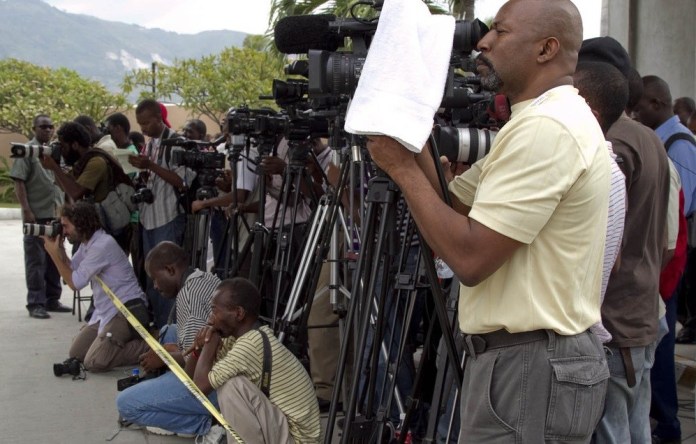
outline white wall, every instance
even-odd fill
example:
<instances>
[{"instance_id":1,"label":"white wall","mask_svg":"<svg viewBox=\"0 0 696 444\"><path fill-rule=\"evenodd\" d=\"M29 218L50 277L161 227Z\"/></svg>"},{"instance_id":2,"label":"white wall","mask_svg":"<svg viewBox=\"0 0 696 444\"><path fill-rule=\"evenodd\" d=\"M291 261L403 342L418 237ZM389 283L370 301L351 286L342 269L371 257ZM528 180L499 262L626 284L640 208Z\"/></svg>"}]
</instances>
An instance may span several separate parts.
<instances>
[{"instance_id":1,"label":"white wall","mask_svg":"<svg viewBox=\"0 0 696 444\"><path fill-rule=\"evenodd\" d=\"M684 96L696 97L696 0L603 0L602 34L614 37L626 47L641 75L656 75L664 79L670 86L673 98Z\"/></svg>"}]
</instances>

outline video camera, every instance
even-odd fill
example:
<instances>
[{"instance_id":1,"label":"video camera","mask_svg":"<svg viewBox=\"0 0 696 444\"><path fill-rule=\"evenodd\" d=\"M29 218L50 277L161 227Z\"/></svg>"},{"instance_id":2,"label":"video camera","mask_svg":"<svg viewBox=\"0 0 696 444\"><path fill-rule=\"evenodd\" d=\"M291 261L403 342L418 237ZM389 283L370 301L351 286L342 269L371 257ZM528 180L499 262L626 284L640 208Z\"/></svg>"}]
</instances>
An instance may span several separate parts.
<instances>
[{"instance_id":1,"label":"video camera","mask_svg":"<svg viewBox=\"0 0 696 444\"><path fill-rule=\"evenodd\" d=\"M55 141L47 145L40 145L23 143L11 142L11 158L40 158L45 155L53 158L58 163L60 163L61 153L61 146L59 141Z\"/></svg>"},{"instance_id":2,"label":"video camera","mask_svg":"<svg viewBox=\"0 0 696 444\"><path fill-rule=\"evenodd\" d=\"M307 92L310 98L325 96L352 95L356 88L367 56L369 45L377 29L378 19L369 20L352 18L341 18L328 14L318 15L291 16L281 19L274 30L274 38L276 46L281 53L290 54L307 54L307 61L296 62L287 68L286 73L290 75L299 75L308 78ZM479 40L489 30L484 23L477 19L473 21L456 21L453 41L453 54L456 59L467 55L475 48ZM343 44L346 37L351 39L352 51L337 51ZM379 10L379 5L374 5L375 10Z\"/></svg>"},{"instance_id":3,"label":"video camera","mask_svg":"<svg viewBox=\"0 0 696 444\"><path fill-rule=\"evenodd\" d=\"M62 223L58 220L55 220L47 224L41 224L23 223L23 231L24 235L35 236L42 236L55 237L61 235L63 231Z\"/></svg>"},{"instance_id":4,"label":"video camera","mask_svg":"<svg viewBox=\"0 0 696 444\"><path fill-rule=\"evenodd\" d=\"M307 77L307 82L292 79L285 82L274 80L273 95L279 106L289 105L295 107L300 103L314 102L311 107L317 109L316 100L334 100L326 108L336 107L339 113L345 113L345 104L355 91L368 53L369 46L377 29L378 19L366 20L362 18L338 18L332 15L291 16L281 19L274 30L275 43L280 52L288 54L307 54L307 60L297 60L286 67L286 74ZM438 119L439 127L433 134L435 142L450 160L471 162L479 159L488 153L498 128L502 126L509 116L508 104L500 100L493 93L481 90L478 76L463 74L475 72L475 64L470 56L481 38L488 32L488 27L476 18L472 21L456 21L452 47L452 54ZM338 51L347 37L351 39L352 51ZM382 2L373 2L374 9L379 11ZM311 114L316 118L325 114L315 112Z\"/></svg>"}]
</instances>

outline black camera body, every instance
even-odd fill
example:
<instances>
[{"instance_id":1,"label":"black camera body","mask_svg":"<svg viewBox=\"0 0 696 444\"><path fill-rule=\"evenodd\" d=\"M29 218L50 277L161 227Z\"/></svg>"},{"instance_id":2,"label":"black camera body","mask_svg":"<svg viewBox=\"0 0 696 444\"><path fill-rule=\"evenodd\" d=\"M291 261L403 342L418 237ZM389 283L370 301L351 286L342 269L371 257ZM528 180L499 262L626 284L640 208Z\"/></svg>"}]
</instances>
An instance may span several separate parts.
<instances>
[{"instance_id":1,"label":"black camera body","mask_svg":"<svg viewBox=\"0 0 696 444\"><path fill-rule=\"evenodd\" d=\"M39 224L23 223L23 234L31 236L42 236L55 237L61 235L63 231L62 223L58 220L55 220L47 224Z\"/></svg>"},{"instance_id":2,"label":"black camera body","mask_svg":"<svg viewBox=\"0 0 696 444\"><path fill-rule=\"evenodd\" d=\"M72 375L74 378L80 376L84 369L83 364L75 357L66 359L63 363L57 363L53 364L53 371L55 376L58 377L62 376L66 374Z\"/></svg>"},{"instance_id":3,"label":"black camera body","mask_svg":"<svg viewBox=\"0 0 696 444\"><path fill-rule=\"evenodd\" d=\"M152 204L154 200L154 195L151 189L144 187L140 187L131 197L131 202L135 205L142 203Z\"/></svg>"},{"instance_id":4,"label":"black camera body","mask_svg":"<svg viewBox=\"0 0 696 444\"><path fill-rule=\"evenodd\" d=\"M172 164L187 167L195 170L208 169L224 169L225 163L225 155L217 152L206 152L194 150L177 150L172 152Z\"/></svg>"}]
</instances>

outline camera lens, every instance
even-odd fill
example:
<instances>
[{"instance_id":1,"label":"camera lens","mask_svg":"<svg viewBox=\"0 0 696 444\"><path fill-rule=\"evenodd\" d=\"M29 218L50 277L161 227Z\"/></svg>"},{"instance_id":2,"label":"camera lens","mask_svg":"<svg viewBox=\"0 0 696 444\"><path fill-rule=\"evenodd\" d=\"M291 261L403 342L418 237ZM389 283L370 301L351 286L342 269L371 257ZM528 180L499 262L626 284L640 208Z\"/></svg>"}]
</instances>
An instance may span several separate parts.
<instances>
[{"instance_id":1,"label":"camera lens","mask_svg":"<svg viewBox=\"0 0 696 444\"><path fill-rule=\"evenodd\" d=\"M55 376L58 377L62 376L65 373L64 368L64 364L60 363L57 363L53 364L53 371Z\"/></svg>"}]
</instances>

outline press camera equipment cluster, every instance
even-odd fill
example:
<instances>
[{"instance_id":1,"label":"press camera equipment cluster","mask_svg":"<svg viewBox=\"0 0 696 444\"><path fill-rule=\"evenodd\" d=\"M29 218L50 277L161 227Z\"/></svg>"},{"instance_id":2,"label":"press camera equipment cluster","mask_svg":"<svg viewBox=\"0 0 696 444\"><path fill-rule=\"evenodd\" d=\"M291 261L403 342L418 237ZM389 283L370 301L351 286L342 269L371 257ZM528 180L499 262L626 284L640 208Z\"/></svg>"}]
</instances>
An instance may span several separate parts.
<instances>
[{"instance_id":1,"label":"press camera equipment cluster","mask_svg":"<svg viewBox=\"0 0 696 444\"><path fill-rule=\"evenodd\" d=\"M58 220L55 220L47 224L41 224L23 223L23 234L31 236L42 236L55 237L61 235L63 231L62 223Z\"/></svg>"},{"instance_id":2,"label":"press camera equipment cluster","mask_svg":"<svg viewBox=\"0 0 696 444\"><path fill-rule=\"evenodd\" d=\"M297 127L299 121L326 120L329 145L342 153L351 152L340 161L360 165L359 184L351 182L349 190L367 189L366 196L360 198L359 255L352 265L348 309L344 314L341 350L325 435L327 444L331 440L340 396L345 408L342 443L380 442L387 435L394 409L398 410L396 423L401 430L400 442L404 442L417 408L431 404L426 442L434 442L440 416L445 409L449 392L443 385L447 375L455 381L461 381L460 359L453 338L456 303L445 305L429 247L421 242L420 259L430 284L433 305L423 357L434 354L432 339L441 329L446 351L436 376L430 382L420 367L416 373L411 394L401 394L396 382L405 346L406 331L413 308L416 277L402 266L407 253L412 246L402 227L413 226L412 222L395 223L400 193L394 182L379 171L370 176L373 169L365 159L365 139L343 133L346 105L356 90L379 19L339 18L329 14L287 17L279 21L274 31L275 44L281 53L305 55L286 67L286 74L305 79L274 80L273 97L287 115L284 132L277 129L274 134L288 135L288 127ZM481 21L456 21L449 71L431 143L436 155L439 150L451 160L472 163L481 158L489 151L497 131L507 118L505 101L482 89L474 67L472 52L488 29ZM304 256L325 257L327 248L324 226L320 225L315 236L321 240L305 249ZM365 380L356 376L350 383L344 370L350 352L356 373L367 373ZM298 270L297 278L308 276L309 288L306 292L312 296L317 272ZM372 5L378 12L381 1L362 1L355 4ZM401 319L397 325L388 320L393 314ZM345 174L342 162L341 178L353 176L353 171ZM340 194L329 196L329 201L341 201ZM407 208L397 213L409 220ZM246 120L247 130L258 126ZM383 373L376 373L386 360ZM332 278L329 288L338 287ZM287 332L282 330L278 338L283 338ZM401 339L395 340L393 334L401 335ZM423 386L435 385L430 391ZM368 329L374 335L368 340ZM329 223L333 228L334 214ZM306 303L300 298L299 307Z\"/></svg>"},{"instance_id":3,"label":"press camera equipment cluster","mask_svg":"<svg viewBox=\"0 0 696 444\"><path fill-rule=\"evenodd\" d=\"M58 163L60 163L61 153L61 146L59 141L54 141L47 145L40 145L24 143L11 142L11 158L39 158L43 156L50 156Z\"/></svg>"}]
</instances>

